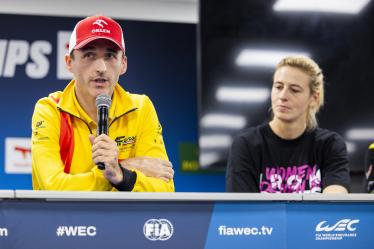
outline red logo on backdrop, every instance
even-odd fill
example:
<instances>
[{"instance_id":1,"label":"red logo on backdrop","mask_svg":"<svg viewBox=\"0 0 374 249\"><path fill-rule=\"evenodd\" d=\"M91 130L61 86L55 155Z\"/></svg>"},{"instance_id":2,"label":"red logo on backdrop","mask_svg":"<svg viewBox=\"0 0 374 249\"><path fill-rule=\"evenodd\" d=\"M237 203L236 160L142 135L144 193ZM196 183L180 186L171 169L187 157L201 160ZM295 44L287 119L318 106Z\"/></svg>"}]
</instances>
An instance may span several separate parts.
<instances>
[{"instance_id":1,"label":"red logo on backdrop","mask_svg":"<svg viewBox=\"0 0 374 249\"><path fill-rule=\"evenodd\" d=\"M31 148L28 148L16 146L14 149L16 151L18 151L22 153L22 157L25 159L28 153L32 154L31 153Z\"/></svg>"}]
</instances>

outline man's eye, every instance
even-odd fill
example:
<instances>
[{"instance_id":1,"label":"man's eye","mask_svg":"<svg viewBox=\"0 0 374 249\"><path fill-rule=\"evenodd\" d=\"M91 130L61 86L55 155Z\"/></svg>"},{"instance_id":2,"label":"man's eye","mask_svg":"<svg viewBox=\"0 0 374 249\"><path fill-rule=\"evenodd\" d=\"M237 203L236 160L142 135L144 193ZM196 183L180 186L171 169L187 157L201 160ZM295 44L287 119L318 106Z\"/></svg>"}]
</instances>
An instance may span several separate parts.
<instances>
[{"instance_id":1,"label":"man's eye","mask_svg":"<svg viewBox=\"0 0 374 249\"><path fill-rule=\"evenodd\" d=\"M112 53L109 53L105 56L108 58L116 58L116 55Z\"/></svg>"},{"instance_id":2,"label":"man's eye","mask_svg":"<svg viewBox=\"0 0 374 249\"><path fill-rule=\"evenodd\" d=\"M93 53L85 53L84 56L84 58L92 58L94 56Z\"/></svg>"}]
</instances>

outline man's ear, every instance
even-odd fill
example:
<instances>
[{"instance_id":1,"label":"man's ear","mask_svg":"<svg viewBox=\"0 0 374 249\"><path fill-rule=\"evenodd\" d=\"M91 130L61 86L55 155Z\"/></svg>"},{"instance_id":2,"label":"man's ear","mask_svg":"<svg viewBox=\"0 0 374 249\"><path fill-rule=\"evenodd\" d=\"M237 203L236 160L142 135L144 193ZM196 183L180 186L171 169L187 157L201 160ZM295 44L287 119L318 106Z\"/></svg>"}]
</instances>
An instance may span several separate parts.
<instances>
[{"instance_id":1,"label":"man's ear","mask_svg":"<svg viewBox=\"0 0 374 249\"><path fill-rule=\"evenodd\" d=\"M120 75L123 75L127 70L127 56L123 55L122 57L121 66L121 70Z\"/></svg>"},{"instance_id":2,"label":"man's ear","mask_svg":"<svg viewBox=\"0 0 374 249\"><path fill-rule=\"evenodd\" d=\"M64 56L66 66L69 71L72 72L72 62L73 58L68 54L66 54L65 57Z\"/></svg>"}]
</instances>

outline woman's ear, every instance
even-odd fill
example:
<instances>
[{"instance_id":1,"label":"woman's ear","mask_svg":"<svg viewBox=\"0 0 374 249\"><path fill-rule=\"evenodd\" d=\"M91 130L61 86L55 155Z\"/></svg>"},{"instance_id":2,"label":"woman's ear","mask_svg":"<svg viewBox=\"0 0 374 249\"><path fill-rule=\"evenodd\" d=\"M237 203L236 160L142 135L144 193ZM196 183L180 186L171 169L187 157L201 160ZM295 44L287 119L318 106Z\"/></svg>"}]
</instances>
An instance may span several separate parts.
<instances>
[{"instance_id":1,"label":"woman's ear","mask_svg":"<svg viewBox=\"0 0 374 249\"><path fill-rule=\"evenodd\" d=\"M309 107L316 109L317 109L320 104L320 93L318 92L314 92L311 96L310 100Z\"/></svg>"}]
</instances>

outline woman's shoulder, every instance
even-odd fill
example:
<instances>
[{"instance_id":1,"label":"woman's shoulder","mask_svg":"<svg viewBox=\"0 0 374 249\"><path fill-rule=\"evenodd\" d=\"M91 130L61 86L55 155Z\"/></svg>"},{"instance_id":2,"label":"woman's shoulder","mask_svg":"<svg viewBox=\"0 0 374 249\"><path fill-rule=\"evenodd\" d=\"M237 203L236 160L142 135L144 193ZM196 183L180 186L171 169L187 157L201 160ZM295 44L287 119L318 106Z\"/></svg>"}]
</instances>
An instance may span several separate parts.
<instances>
[{"instance_id":1,"label":"woman's shoulder","mask_svg":"<svg viewBox=\"0 0 374 249\"><path fill-rule=\"evenodd\" d=\"M255 144L259 143L262 139L262 138L268 127L268 124L264 124L260 125L251 127L245 129L239 133L237 135L235 139L238 140L244 141L247 143L251 144Z\"/></svg>"},{"instance_id":2,"label":"woman's shoulder","mask_svg":"<svg viewBox=\"0 0 374 249\"><path fill-rule=\"evenodd\" d=\"M318 142L339 142L337 143L342 142L344 143L344 141L343 137L339 134L337 132L322 128L317 127L319 128L314 129L313 132L314 137L317 143Z\"/></svg>"}]
</instances>

